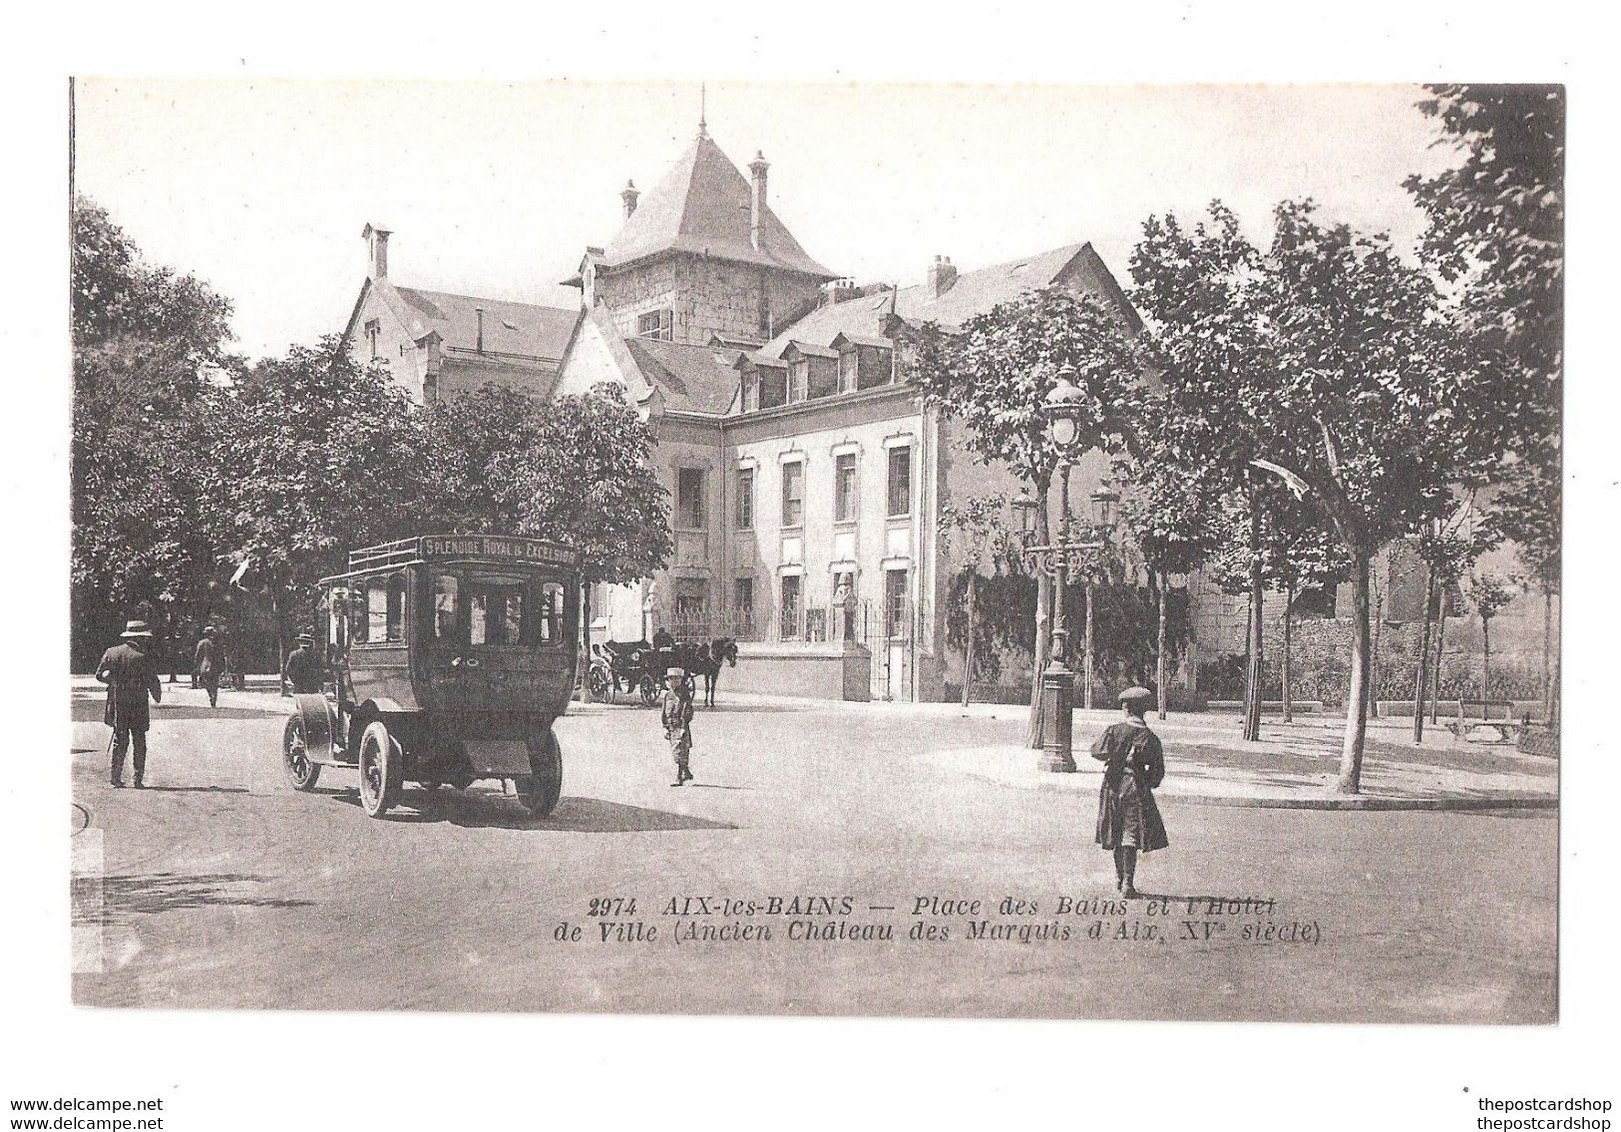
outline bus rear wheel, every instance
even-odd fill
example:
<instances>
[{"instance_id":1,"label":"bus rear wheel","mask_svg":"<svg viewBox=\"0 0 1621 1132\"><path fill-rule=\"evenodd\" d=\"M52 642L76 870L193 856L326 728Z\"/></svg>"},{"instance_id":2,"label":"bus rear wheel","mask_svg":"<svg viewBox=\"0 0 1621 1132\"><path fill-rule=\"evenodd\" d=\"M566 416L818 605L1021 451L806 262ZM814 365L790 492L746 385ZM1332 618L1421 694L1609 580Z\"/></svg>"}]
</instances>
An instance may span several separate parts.
<instances>
[{"instance_id":1,"label":"bus rear wheel","mask_svg":"<svg viewBox=\"0 0 1621 1132\"><path fill-rule=\"evenodd\" d=\"M560 746L551 728L530 735L526 739L531 775L514 779L515 791L521 803L536 817L546 817L552 812L560 799L562 780L562 760Z\"/></svg>"},{"instance_id":2,"label":"bus rear wheel","mask_svg":"<svg viewBox=\"0 0 1621 1132\"><path fill-rule=\"evenodd\" d=\"M360 795L363 808L369 817L381 817L399 801L403 786L403 752L382 721L374 721L368 725L362 733L359 751Z\"/></svg>"}]
</instances>

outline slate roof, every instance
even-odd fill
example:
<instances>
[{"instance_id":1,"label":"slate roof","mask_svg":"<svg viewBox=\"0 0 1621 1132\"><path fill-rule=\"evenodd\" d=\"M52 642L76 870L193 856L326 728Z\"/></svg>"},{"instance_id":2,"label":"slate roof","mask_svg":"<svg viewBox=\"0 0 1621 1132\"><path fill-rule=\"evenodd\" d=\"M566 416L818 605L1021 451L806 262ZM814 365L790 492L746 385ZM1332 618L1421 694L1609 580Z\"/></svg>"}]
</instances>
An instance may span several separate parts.
<instances>
[{"instance_id":1,"label":"slate roof","mask_svg":"<svg viewBox=\"0 0 1621 1132\"><path fill-rule=\"evenodd\" d=\"M1090 243L1080 243L974 270L961 272L952 286L938 298L931 296L925 283L865 296L818 308L776 336L758 352L769 357L779 357L790 342L828 347L839 334L859 341L881 339L884 323L892 308L899 317L915 325L933 321L949 329L1027 291L1049 286L1062 277L1072 279L1124 311L1134 330L1141 327L1140 319Z\"/></svg>"},{"instance_id":2,"label":"slate roof","mask_svg":"<svg viewBox=\"0 0 1621 1132\"><path fill-rule=\"evenodd\" d=\"M626 336L624 342L642 375L663 392L667 409L721 416L730 408L738 383L738 376L734 366L742 352L708 346Z\"/></svg>"},{"instance_id":3,"label":"slate roof","mask_svg":"<svg viewBox=\"0 0 1621 1132\"><path fill-rule=\"evenodd\" d=\"M487 352L516 354L552 360L560 359L580 313L577 306L571 309L452 294L394 285L393 289L414 316L411 332L418 337L437 330L445 346L474 350L478 344L477 307L484 308L484 348Z\"/></svg>"},{"instance_id":4,"label":"slate roof","mask_svg":"<svg viewBox=\"0 0 1621 1132\"><path fill-rule=\"evenodd\" d=\"M754 249L751 239L751 183L706 134L701 134L653 189L643 194L636 210L605 249L601 263L611 269L673 250L704 254L729 261L787 269L823 279L838 277L809 256L767 205L764 211L760 249Z\"/></svg>"}]
</instances>

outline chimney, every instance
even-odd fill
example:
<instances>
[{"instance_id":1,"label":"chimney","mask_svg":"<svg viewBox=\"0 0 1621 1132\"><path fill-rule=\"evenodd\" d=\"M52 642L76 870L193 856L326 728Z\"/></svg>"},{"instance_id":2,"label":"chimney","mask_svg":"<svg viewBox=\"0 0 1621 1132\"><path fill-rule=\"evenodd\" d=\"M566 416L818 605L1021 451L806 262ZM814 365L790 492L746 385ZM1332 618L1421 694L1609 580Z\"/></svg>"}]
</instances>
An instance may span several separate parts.
<instances>
[{"instance_id":1,"label":"chimney","mask_svg":"<svg viewBox=\"0 0 1621 1132\"><path fill-rule=\"evenodd\" d=\"M836 279L823 285L824 306L830 306L856 298L860 297L862 293L851 278Z\"/></svg>"},{"instance_id":2,"label":"chimney","mask_svg":"<svg viewBox=\"0 0 1621 1132\"><path fill-rule=\"evenodd\" d=\"M362 234L368 245L368 278L377 281L386 280L388 269L388 242L391 231L368 222L363 230Z\"/></svg>"},{"instance_id":3,"label":"chimney","mask_svg":"<svg viewBox=\"0 0 1621 1132\"><path fill-rule=\"evenodd\" d=\"M926 285L931 298L938 298L951 288L956 281L958 272L952 264L950 257L936 255L927 273Z\"/></svg>"},{"instance_id":4,"label":"chimney","mask_svg":"<svg viewBox=\"0 0 1621 1132\"><path fill-rule=\"evenodd\" d=\"M480 354L484 353L484 323L485 307L474 307L477 321L476 346L476 352Z\"/></svg>"},{"instance_id":5,"label":"chimney","mask_svg":"<svg viewBox=\"0 0 1621 1132\"><path fill-rule=\"evenodd\" d=\"M629 219L636 210L639 196L639 192L634 185L633 180L627 180L627 184L620 194L623 204L625 219Z\"/></svg>"},{"instance_id":6,"label":"chimney","mask_svg":"<svg viewBox=\"0 0 1621 1132\"><path fill-rule=\"evenodd\" d=\"M751 220L751 244L756 251L761 250L761 236L764 214L767 207L767 172L770 164L763 158L763 151L757 151L756 159L748 165L752 176L752 187L750 212Z\"/></svg>"}]
</instances>

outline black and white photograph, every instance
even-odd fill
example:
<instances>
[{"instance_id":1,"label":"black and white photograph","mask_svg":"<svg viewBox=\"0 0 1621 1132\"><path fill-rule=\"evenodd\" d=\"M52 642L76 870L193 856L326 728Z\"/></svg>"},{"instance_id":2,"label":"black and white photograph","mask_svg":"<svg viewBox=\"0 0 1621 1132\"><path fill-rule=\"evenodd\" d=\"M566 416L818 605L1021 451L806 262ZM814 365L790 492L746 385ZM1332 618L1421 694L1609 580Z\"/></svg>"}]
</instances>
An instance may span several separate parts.
<instances>
[{"instance_id":1,"label":"black and white photograph","mask_svg":"<svg viewBox=\"0 0 1621 1132\"><path fill-rule=\"evenodd\" d=\"M1591 764L1608 757L1582 713L1604 714L1603 662L1567 642L1591 596L1563 552L1572 539L1602 537L1602 515L1571 504L1573 438L1604 430L1599 402L1567 394L1567 71L1429 68L1349 80L791 72L692 64L611 74L73 65L62 73L57 217L38 221L67 299L42 515L61 526L62 604L40 613L56 641L28 664L47 747L68 680L67 759L32 744L17 771L68 789L68 853L8 841L62 903L27 919L68 1031L134 1050L162 1034L244 1058L214 1082L264 1080L219 1110L180 1073L5 1090L13 1128L457 1127L456 1114L542 1119L547 1088L570 1100L588 1079L542 1068L623 1034L661 1056L658 1080L589 1071L648 1117L811 1118L713 1107L742 1062L711 1060L703 1034L748 1047L826 1098L879 1069L854 1043L952 1046L951 1059L999 1033L1043 1051L1025 1063L1051 1090L1051 1065L1147 1059L1093 1112L1169 1128L1200 1111L1187 1088L1212 1079L1268 1096L1267 1074L1149 1067L1249 1040L1356 1075L1351 1047L1403 1068L1395 1128L1608 1128L1613 1097L1587 1062L1556 1077L1509 1052L1569 1034L1596 1009L1596 928L1571 935L1571 910L1611 899L1563 863L1603 833L1608 793L1580 789L1582 826L1566 811ZM866 1103L893 1118L983 1111L897 1069L895 1095ZM957 1076L990 1096L1018 1079L993 1060ZM1425 1079L1414 1050L1465 1042ZM299 1081L332 1076L320 1108L299 1106Z\"/></svg>"},{"instance_id":2,"label":"black and white photograph","mask_svg":"<svg viewBox=\"0 0 1621 1132\"><path fill-rule=\"evenodd\" d=\"M74 93L74 798L88 851L76 884L74 1000L100 1006L706 1012L1501 1023L1556 1020L1563 93L1551 86L928 90L351 83L84 80ZM1199 170L1138 164L1124 120L1204 136ZM1104 210L1066 201L1054 162L1081 149L1104 171ZM832 149L819 133L865 114L919 124L910 148L885 129ZM365 143L384 123L420 118L441 159ZM1349 149L1367 159L1356 175L1308 156ZM194 249L214 270L158 256L153 240ZM625 165L563 157L578 137ZM1263 162L1255 146L1303 156L1294 167Z\"/></svg>"}]
</instances>

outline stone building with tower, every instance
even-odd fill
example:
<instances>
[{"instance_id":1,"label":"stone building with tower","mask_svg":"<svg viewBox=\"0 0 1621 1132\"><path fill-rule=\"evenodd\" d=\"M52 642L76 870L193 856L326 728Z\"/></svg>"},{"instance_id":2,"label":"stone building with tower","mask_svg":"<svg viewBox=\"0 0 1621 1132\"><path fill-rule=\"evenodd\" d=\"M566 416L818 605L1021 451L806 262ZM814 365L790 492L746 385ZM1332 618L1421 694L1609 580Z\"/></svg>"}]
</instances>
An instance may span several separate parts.
<instances>
[{"instance_id":1,"label":"stone building with tower","mask_svg":"<svg viewBox=\"0 0 1621 1132\"><path fill-rule=\"evenodd\" d=\"M933 256L919 285L861 287L811 256L770 205L769 164L761 151L740 170L701 126L695 139L650 190L624 185L622 227L604 245L587 247L569 280L576 301L542 306L402 286L389 275L389 230L367 224L368 271L345 330L345 343L359 360L382 359L416 401L433 402L493 381L548 398L614 382L650 421L657 440L656 469L671 498L676 554L658 577L593 593L592 641L643 638L662 626L683 637L735 637L741 642L735 685L838 698L938 699L961 677L945 647L945 605L957 552L937 533L942 509L951 499L998 492L1013 498L1022 486L1009 473L974 462L950 423L926 406L911 379L913 333L927 321L949 328L1025 291L1050 286L1086 289L1113 304L1133 327L1138 318L1091 244L1077 243L987 267L962 271L945 256ZM1101 483L1105 463L1095 456L1076 468L1075 489L1084 494Z\"/></svg>"},{"instance_id":2,"label":"stone building with tower","mask_svg":"<svg viewBox=\"0 0 1621 1132\"><path fill-rule=\"evenodd\" d=\"M927 321L949 328L1027 290L1050 286L1087 289L1115 306L1133 327L1138 318L1090 244L1075 244L981 269L961 272L946 256L935 256L921 285L863 288L812 258L770 206L768 163L759 151L743 173L702 129L671 169L645 194L626 184L623 227L605 246L588 248L569 284L580 289L582 315L562 355L555 393L581 393L604 381L617 384L654 424L660 472L672 496L675 555L660 577L594 594L594 637L633 640L664 626L680 637L734 636L741 642L736 684L841 698L940 699L959 675L945 645L946 598L956 562L938 531L942 509L951 499L999 491L1012 499L1021 486L1010 474L974 462L954 425L925 405L912 380L914 333ZM1095 457L1075 473L1076 491L1095 488L1105 468Z\"/></svg>"},{"instance_id":3,"label":"stone building with tower","mask_svg":"<svg viewBox=\"0 0 1621 1132\"><path fill-rule=\"evenodd\" d=\"M651 190L624 185L622 226L604 245L587 246L553 307L397 285L389 275L387 229L367 225L368 271L344 334L359 360L382 359L416 400L428 403L494 381L545 399L613 382L649 421L656 437L655 470L670 494L675 552L666 570L631 587L599 587L592 597L592 641L646 639L660 626L688 638L734 637L742 643L732 686L849 699L938 700L961 681L960 654L946 647L947 596L965 550L939 534L946 505L994 492L1014 499L1024 486L1005 471L976 462L956 424L925 405L913 381L915 331L928 322L949 329L1024 292L1045 287L1071 288L1101 297L1133 330L1141 325L1117 281L1089 243L1079 242L984 267L963 269L941 254L927 261L918 284L860 286L811 256L770 205L769 164L761 152L739 169L703 128ZM1176 683L1192 687L1200 660L1243 650L1246 600L1225 595L1197 576L1188 579L1195 641ZM1071 497L1084 500L1105 481L1108 462L1092 452L1074 469ZM1392 586L1391 618L1403 600Z\"/></svg>"}]
</instances>

